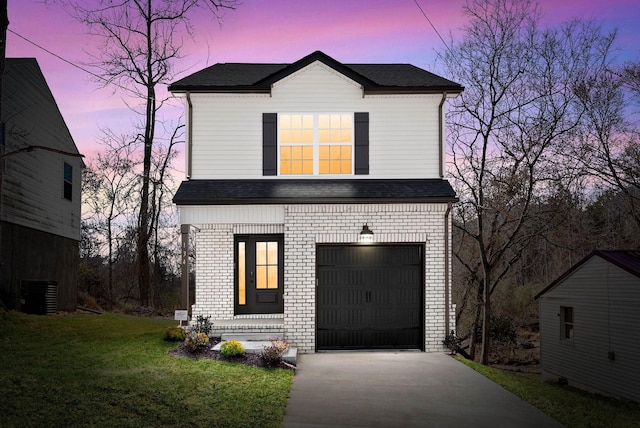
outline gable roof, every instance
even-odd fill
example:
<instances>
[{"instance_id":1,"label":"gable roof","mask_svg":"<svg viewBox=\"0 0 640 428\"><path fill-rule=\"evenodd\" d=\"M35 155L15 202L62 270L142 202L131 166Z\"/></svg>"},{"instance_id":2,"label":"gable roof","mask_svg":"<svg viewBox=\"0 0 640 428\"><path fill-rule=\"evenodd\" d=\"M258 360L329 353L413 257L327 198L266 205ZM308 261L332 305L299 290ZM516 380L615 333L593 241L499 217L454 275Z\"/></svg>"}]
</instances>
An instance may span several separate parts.
<instances>
[{"instance_id":1,"label":"gable roof","mask_svg":"<svg viewBox=\"0 0 640 428\"><path fill-rule=\"evenodd\" d=\"M2 79L2 118L6 125L5 137L6 135L7 152L31 145L41 145L75 154L79 152L43 74L35 58L6 58L4 73Z\"/></svg>"},{"instance_id":2,"label":"gable roof","mask_svg":"<svg viewBox=\"0 0 640 428\"><path fill-rule=\"evenodd\" d=\"M183 181L172 201L178 205L224 205L247 204L296 204L319 203L380 203L415 202L420 203L453 202L457 201L455 193L448 181L439 179L268 179L246 179L242 180L195 180Z\"/></svg>"},{"instance_id":3,"label":"gable roof","mask_svg":"<svg viewBox=\"0 0 640 428\"><path fill-rule=\"evenodd\" d=\"M640 250L595 250L573 266L535 296L534 299L537 299L558 285L590 259L597 256L639 278L640 278Z\"/></svg>"},{"instance_id":4,"label":"gable roof","mask_svg":"<svg viewBox=\"0 0 640 428\"><path fill-rule=\"evenodd\" d=\"M169 85L169 92L226 92L269 93L273 84L315 62L319 61L361 85L365 93L460 93L464 88L459 84L409 64L342 64L319 50L291 64L235 63L219 63L183 78Z\"/></svg>"}]
</instances>

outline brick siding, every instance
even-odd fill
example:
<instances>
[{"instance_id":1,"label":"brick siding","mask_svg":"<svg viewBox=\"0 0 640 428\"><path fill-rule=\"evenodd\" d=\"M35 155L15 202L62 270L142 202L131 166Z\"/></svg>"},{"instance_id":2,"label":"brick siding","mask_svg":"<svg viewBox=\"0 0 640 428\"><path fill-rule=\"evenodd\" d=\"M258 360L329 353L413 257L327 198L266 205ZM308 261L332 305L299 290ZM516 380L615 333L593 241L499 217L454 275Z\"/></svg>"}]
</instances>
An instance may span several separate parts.
<instances>
[{"instance_id":1,"label":"brick siding","mask_svg":"<svg viewBox=\"0 0 640 428\"><path fill-rule=\"evenodd\" d=\"M284 287L284 324L285 340L298 347L299 352L315 352L315 336L316 305L315 300L315 256L316 244L333 243L353 243L358 241L362 226L366 223L374 233L375 243L425 243L425 351L443 351L442 341L445 335L445 292L444 227L446 204L376 204L310 205L292 205L285 207L285 225L235 225L229 224L201 225L196 237L196 303L193 308L193 316L201 315L210 316L214 319L232 319L234 315L234 287L233 250L234 234L284 233L285 282ZM450 329L455 330L455 307L450 305Z\"/></svg>"}]
</instances>

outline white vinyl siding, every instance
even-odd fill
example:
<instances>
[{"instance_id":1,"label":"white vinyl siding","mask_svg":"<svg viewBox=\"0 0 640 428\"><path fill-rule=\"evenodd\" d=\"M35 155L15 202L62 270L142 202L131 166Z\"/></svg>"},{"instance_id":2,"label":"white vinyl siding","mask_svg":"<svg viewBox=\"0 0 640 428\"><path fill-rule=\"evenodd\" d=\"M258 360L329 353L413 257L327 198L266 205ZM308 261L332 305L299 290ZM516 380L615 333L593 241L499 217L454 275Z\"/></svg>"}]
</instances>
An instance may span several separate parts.
<instances>
[{"instance_id":1,"label":"white vinyl siding","mask_svg":"<svg viewBox=\"0 0 640 428\"><path fill-rule=\"evenodd\" d=\"M192 141L192 179L249 179L262 178L262 114L286 112L315 113L338 112L370 112L369 175L357 176L352 178L439 178L438 106L442 95L364 95L360 86L317 61L274 85L271 94L191 94L193 118Z\"/></svg>"},{"instance_id":2,"label":"white vinyl siding","mask_svg":"<svg viewBox=\"0 0 640 428\"><path fill-rule=\"evenodd\" d=\"M235 224L284 224L284 205L201 205L195 206L179 206L180 220L180 224L191 224L195 225L214 224L224 224L228 223Z\"/></svg>"},{"instance_id":3,"label":"white vinyl siding","mask_svg":"<svg viewBox=\"0 0 640 428\"><path fill-rule=\"evenodd\" d=\"M635 276L597 256L593 256L555 287L540 298L541 361L543 371L548 375L563 377L575 385L618 396L640 401L640 368L637 363L637 356L640 352L640 334L638 330L640 323L640 278ZM561 307L573 307L574 337L570 340L564 339L563 335Z\"/></svg>"}]
</instances>

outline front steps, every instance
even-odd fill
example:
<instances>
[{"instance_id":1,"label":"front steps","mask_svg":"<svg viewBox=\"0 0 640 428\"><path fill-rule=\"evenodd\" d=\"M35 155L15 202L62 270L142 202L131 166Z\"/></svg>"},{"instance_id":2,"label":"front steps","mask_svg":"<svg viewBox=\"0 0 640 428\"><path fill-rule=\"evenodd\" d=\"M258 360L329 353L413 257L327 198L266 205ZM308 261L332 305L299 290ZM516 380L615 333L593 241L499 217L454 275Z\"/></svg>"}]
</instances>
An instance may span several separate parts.
<instances>
[{"instance_id":1,"label":"front steps","mask_svg":"<svg viewBox=\"0 0 640 428\"><path fill-rule=\"evenodd\" d=\"M221 320L213 321L213 327L211 335L221 337L221 341L211 349L218 352L222 343L231 340L236 340L242 344L248 353L252 353L256 354L262 352L265 347L271 346L271 339L280 338L284 338L284 321L282 313L272 315L253 315L237 316L230 320ZM291 346L283 356L283 360L291 364L296 365L297 359L297 349Z\"/></svg>"}]
</instances>

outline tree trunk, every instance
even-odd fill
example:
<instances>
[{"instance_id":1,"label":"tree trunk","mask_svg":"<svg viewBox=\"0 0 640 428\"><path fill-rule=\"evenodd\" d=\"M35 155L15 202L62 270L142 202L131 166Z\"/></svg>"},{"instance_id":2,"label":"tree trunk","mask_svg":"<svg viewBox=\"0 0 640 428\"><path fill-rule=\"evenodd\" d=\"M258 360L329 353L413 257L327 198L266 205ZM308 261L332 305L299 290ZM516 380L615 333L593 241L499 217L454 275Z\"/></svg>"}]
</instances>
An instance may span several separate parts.
<instances>
[{"instance_id":1,"label":"tree trunk","mask_svg":"<svg viewBox=\"0 0 640 428\"><path fill-rule=\"evenodd\" d=\"M140 304L143 306L148 306L153 303L150 300L150 265L148 245L150 233L149 228L149 195L152 148L154 137L154 132L156 108L155 94L152 70L152 54L153 50L151 34L152 34L152 21L148 19L146 23L147 45L146 83L147 89L145 123L144 146L142 194L141 201L137 244L138 254L138 283L140 294ZM152 2L148 2L147 7L147 16L152 16Z\"/></svg>"},{"instance_id":2,"label":"tree trunk","mask_svg":"<svg viewBox=\"0 0 640 428\"><path fill-rule=\"evenodd\" d=\"M138 258L138 282L140 297L140 304L143 306L150 306L150 291L151 287L150 274L150 265L148 245L149 239L149 197L150 175L153 137L155 116L155 96L153 88L149 87L148 91L144 145L143 171L141 195L141 202L139 216L137 244Z\"/></svg>"},{"instance_id":3,"label":"tree trunk","mask_svg":"<svg viewBox=\"0 0 640 428\"><path fill-rule=\"evenodd\" d=\"M477 342L477 334L481 313L483 307L482 302L483 289L479 283L476 296L475 315L474 320L471 331L470 348L470 357L473 361L475 358Z\"/></svg>"},{"instance_id":4,"label":"tree trunk","mask_svg":"<svg viewBox=\"0 0 640 428\"><path fill-rule=\"evenodd\" d=\"M486 268L485 268L483 292L483 313L482 336L481 352L480 357L480 362L484 365L488 364L488 360L491 340L489 332L490 330L491 306L490 297L490 289L488 279L489 276Z\"/></svg>"}]
</instances>

